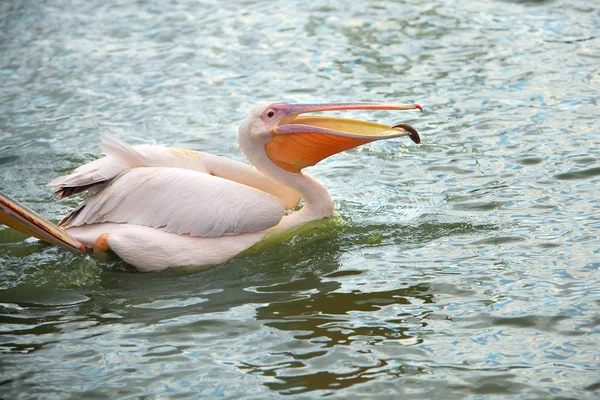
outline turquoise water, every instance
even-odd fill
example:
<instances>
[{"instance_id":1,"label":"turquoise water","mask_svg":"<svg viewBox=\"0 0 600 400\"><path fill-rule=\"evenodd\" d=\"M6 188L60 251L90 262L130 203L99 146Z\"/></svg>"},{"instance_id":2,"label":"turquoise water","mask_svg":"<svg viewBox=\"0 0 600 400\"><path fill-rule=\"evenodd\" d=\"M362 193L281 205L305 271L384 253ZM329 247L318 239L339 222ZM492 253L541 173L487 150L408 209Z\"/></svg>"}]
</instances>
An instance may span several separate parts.
<instances>
[{"instance_id":1,"label":"turquoise water","mask_svg":"<svg viewBox=\"0 0 600 400\"><path fill-rule=\"evenodd\" d=\"M25 238L0 226L0 398L280 398L516 398L597 398L600 394L600 142L599 127L600 5L589 1L508 1L288 2L73 2L0 2L0 190L56 221L79 201L54 199L47 181L99 156L98 138L107 131L134 143L158 143L200 150L243 160L235 140L238 125L254 103L266 100L298 102L341 101L385 101L420 102L425 113L352 113L352 117L413 125L421 132L423 144L417 147L408 140L381 141L328 159L308 171L329 187L342 222L329 224L265 250L208 270L175 270L142 275L119 261L76 256Z\"/></svg>"}]
</instances>

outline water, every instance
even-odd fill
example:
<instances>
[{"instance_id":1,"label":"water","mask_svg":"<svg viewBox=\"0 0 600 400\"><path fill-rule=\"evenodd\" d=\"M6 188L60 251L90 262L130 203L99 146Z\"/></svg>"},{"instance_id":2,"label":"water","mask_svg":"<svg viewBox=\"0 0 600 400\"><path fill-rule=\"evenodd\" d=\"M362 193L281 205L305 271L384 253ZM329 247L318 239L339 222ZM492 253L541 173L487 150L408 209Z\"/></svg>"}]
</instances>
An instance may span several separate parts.
<instances>
[{"instance_id":1,"label":"water","mask_svg":"<svg viewBox=\"0 0 600 400\"><path fill-rule=\"evenodd\" d=\"M600 273L600 146L599 125L600 5L589 1L513 1L295 2L112 2L0 2L0 190L58 221L78 200L58 201L45 186L49 180L97 157L99 136L110 131L134 143L159 143L211 152L242 160L234 138L241 120L256 101L419 101L426 113L352 113L352 117L414 124L423 136L421 147L404 140L376 143L330 158L309 171L329 187L341 219L261 252L203 271L177 270L142 275L120 262L74 256L0 227L0 391L3 398L280 398L556 398L593 398L600 395Z\"/></svg>"}]
</instances>

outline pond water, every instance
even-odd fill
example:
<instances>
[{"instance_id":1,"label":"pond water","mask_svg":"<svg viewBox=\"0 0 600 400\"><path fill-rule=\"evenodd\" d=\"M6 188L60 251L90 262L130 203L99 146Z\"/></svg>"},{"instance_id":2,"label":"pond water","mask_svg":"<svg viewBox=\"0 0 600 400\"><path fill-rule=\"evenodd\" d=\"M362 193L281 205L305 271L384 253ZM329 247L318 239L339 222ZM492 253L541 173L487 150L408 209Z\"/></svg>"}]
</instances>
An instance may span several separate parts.
<instances>
[{"instance_id":1,"label":"pond water","mask_svg":"<svg viewBox=\"0 0 600 400\"><path fill-rule=\"evenodd\" d=\"M423 143L417 147L408 140L381 141L332 157L307 171L329 187L341 220L264 250L210 269L140 274L122 262L72 255L0 226L0 390L2 398L307 398L364 399L417 398L594 398L600 395L600 106L600 3L588 1L399 1L395 2L273 1L55 1L0 2L0 189L56 222L81 199L55 200L45 183L99 156L99 136L110 131L133 143L157 143L199 150L243 160L236 143L237 126L255 102L392 101L421 103L426 112L352 113L352 117L413 125L421 132Z\"/></svg>"}]
</instances>

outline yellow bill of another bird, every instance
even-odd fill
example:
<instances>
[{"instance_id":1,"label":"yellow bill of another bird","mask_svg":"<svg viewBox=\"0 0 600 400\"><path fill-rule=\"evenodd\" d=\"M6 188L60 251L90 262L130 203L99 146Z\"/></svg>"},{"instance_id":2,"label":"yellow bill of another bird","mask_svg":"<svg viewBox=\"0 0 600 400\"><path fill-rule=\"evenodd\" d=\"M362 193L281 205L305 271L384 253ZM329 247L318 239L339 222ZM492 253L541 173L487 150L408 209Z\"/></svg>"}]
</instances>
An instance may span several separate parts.
<instances>
[{"instance_id":1,"label":"yellow bill of another bird","mask_svg":"<svg viewBox=\"0 0 600 400\"><path fill-rule=\"evenodd\" d=\"M86 247L66 232L32 210L5 195L0 194L0 223L46 242L57 245L71 251L86 254Z\"/></svg>"}]
</instances>

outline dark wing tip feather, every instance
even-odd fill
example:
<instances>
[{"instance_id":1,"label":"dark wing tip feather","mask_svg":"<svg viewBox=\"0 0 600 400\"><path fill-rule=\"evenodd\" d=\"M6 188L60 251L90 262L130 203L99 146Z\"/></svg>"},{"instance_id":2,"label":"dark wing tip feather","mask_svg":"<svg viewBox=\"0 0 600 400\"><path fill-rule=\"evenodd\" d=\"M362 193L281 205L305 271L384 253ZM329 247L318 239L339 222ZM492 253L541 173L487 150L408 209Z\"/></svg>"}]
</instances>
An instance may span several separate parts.
<instances>
[{"instance_id":1,"label":"dark wing tip feather","mask_svg":"<svg viewBox=\"0 0 600 400\"><path fill-rule=\"evenodd\" d=\"M67 198L76 194L82 193L83 192L94 186L104 184L108 182L108 179L103 181L98 181L90 184L78 186L60 186L59 189L54 192L54 195L62 199Z\"/></svg>"},{"instance_id":2,"label":"dark wing tip feather","mask_svg":"<svg viewBox=\"0 0 600 400\"><path fill-rule=\"evenodd\" d=\"M69 226L69 225L78 214L82 211L86 204L82 203L77 207L67 214L57 225L61 228L65 228Z\"/></svg>"}]
</instances>

